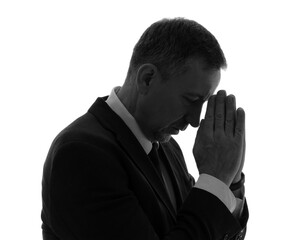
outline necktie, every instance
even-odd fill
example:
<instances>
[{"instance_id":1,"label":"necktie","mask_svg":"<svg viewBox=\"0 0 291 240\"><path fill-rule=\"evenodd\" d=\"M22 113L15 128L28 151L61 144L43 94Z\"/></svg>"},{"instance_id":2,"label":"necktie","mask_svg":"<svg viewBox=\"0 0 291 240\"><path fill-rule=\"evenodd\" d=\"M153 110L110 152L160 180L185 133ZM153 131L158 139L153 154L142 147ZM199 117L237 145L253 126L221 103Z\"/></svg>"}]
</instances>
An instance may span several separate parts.
<instances>
[{"instance_id":1,"label":"necktie","mask_svg":"<svg viewBox=\"0 0 291 240\"><path fill-rule=\"evenodd\" d=\"M173 206L176 210L176 201L173 187L171 184L171 182L169 174L166 173L166 169L164 165L162 168L162 163L158 153L159 144L155 142L154 141L152 148L152 149L148 155L150 159L155 167L159 176L160 176L163 183L169 196Z\"/></svg>"},{"instance_id":2,"label":"necktie","mask_svg":"<svg viewBox=\"0 0 291 240\"><path fill-rule=\"evenodd\" d=\"M158 147L158 143L154 142L152 145L152 148L149 154L150 155L148 155L156 169L159 175L162 177L161 165L160 164L160 159L158 155L158 151L157 150L159 146Z\"/></svg>"}]
</instances>

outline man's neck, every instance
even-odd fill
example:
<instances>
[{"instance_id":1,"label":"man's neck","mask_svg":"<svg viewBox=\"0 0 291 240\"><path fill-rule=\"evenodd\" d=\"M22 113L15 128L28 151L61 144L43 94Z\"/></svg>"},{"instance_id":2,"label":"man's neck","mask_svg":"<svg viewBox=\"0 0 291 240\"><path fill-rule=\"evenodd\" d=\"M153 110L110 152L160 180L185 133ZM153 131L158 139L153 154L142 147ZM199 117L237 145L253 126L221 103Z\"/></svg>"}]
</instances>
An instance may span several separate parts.
<instances>
[{"instance_id":1,"label":"man's neck","mask_svg":"<svg viewBox=\"0 0 291 240\"><path fill-rule=\"evenodd\" d=\"M136 91L135 86L131 85L130 86L126 85L123 85L116 93L119 99L131 115L135 118L136 104L138 96Z\"/></svg>"}]
</instances>

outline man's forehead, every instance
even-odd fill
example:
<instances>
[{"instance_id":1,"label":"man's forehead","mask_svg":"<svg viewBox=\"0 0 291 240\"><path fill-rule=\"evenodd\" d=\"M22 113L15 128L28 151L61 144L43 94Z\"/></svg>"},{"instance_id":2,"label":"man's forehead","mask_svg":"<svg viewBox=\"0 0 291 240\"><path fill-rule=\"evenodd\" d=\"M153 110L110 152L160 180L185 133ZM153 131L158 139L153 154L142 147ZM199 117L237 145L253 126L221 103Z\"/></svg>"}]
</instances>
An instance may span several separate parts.
<instances>
[{"instance_id":1,"label":"man's forehead","mask_svg":"<svg viewBox=\"0 0 291 240\"><path fill-rule=\"evenodd\" d=\"M171 85L171 91L175 92L183 97L185 97L192 101L197 100L197 97L205 101L213 94L217 87L219 83L220 79L220 70L214 69L205 68L205 65L203 61L199 61L199 59L193 59L191 65L189 64L188 70L176 78L175 81L170 81L167 83Z\"/></svg>"}]
</instances>

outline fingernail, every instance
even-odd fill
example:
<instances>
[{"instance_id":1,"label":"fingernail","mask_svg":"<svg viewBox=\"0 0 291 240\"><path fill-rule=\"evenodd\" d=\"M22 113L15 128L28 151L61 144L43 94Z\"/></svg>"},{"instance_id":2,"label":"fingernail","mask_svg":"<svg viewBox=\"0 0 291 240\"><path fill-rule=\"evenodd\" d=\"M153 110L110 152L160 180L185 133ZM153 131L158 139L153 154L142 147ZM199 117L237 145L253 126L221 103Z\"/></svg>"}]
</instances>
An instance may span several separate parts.
<instances>
[{"instance_id":1,"label":"fingernail","mask_svg":"<svg viewBox=\"0 0 291 240\"><path fill-rule=\"evenodd\" d=\"M227 101L229 102L227 103L232 103L234 99L233 96L228 96Z\"/></svg>"}]
</instances>

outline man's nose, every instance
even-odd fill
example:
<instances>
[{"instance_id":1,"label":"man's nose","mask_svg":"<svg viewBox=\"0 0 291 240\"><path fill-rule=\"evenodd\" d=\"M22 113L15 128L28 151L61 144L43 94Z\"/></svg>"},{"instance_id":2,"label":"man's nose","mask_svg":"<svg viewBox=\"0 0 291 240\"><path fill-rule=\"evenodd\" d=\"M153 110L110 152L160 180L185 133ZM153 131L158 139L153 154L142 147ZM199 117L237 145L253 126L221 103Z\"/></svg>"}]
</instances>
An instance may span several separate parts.
<instances>
[{"instance_id":1,"label":"man's nose","mask_svg":"<svg viewBox=\"0 0 291 240\"><path fill-rule=\"evenodd\" d=\"M200 114L190 113L192 114L188 114L186 118L186 121L193 127L199 127L200 119Z\"/></svg>"}]
</instances>

